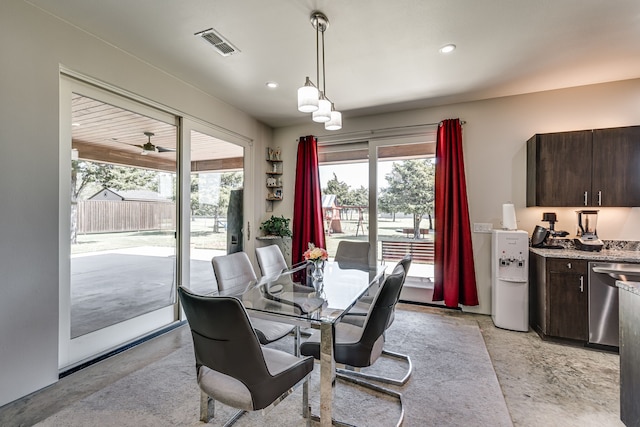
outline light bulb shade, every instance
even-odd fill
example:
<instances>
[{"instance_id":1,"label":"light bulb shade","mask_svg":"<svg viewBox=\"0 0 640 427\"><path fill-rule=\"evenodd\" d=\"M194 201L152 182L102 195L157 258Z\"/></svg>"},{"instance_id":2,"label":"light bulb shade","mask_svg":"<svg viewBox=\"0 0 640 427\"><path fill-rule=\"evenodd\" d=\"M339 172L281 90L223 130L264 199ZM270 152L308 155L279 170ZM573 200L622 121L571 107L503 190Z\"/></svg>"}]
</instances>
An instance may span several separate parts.
<instances>
[{"instance_id":1,"label":"light bulb shade","mask_svg":"<svg viewBox=\"0 0 640 427\"><path fill-rule=\"evenodd\" d=\"M328 130L338 130L342 128L342 114L338 111L333 110L335 111L331 111L331 117L329 121L325 122L325 129Z\"/></svg>"},{"instance_id":2,"label":"light bulb shade","mask_svg":"<svg viewBox=\"0 0 640 427\"><path fill-rule=\"evenodd\" d=\"M319 92L316 87L312 86L305 85L305 86L298 88L298 111L307 113L317 111L319 107Z\"/></svg>"},{"instance_id":3,"label":"light bulb shade","mask_svg":"<svg viewBox=\"0 0 640 427\"><path fill-rule=\"evenodd\" d=\"M318 110L312 113L312 120L316 122L323 123L328 122L331 118L331 102L325 98L321 96L321 98L319 101L319 106Z\"/></svg>"}]
</instances>

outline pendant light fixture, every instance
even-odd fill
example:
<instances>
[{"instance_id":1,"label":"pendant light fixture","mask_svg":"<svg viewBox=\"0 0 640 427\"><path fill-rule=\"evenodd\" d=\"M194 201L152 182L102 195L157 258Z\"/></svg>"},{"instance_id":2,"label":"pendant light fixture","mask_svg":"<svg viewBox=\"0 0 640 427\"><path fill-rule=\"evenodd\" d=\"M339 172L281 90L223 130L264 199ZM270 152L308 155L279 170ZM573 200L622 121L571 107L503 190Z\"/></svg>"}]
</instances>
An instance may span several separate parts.
<instances>
[{"instance_id":1,"label":"pendant light fixture","mask_svg":"<svg viewBox=\"0 0 640 427\"><path fill-rule=\"evenodd\" d=\"M298 110L307 113L311 112L313 121L321 123L325 123L325 129L330 130L337 130L342 128L342 116L340 112L335 110L334 105L327 96L326 89L325 57L324 52L324 34L329 24L327 17L321 12L315 11L310 15L310 20L312 25L316 31L316 78L318 82L318 87L313 83L307 75L304 86L298 89ZM320 80L320 63L322 63L322 80ZM322 35L322 50L320 50L320 35ZM323 82L320 89L320 82Z\"/></svg>"}]
</instances>

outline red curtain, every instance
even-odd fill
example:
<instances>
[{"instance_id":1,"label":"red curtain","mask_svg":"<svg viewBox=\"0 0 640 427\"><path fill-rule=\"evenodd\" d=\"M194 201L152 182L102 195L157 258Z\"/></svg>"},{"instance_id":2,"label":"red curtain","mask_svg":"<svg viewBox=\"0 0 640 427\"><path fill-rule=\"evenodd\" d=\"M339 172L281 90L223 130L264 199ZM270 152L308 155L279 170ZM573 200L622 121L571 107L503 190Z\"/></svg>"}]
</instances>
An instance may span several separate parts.
<instances>
[{"instance_id":1,"label":"red curtain","mask_svg":"<svg viewBox=\"0 0 640 427\"><path fill-rule=\"evenodd\" d=\"M326 248L323 222L320 179L318 166L317 139L313 136L299 137L297 157L294 204L292 250L292 263L303 262L303 252L308 249L308 244L312 243L321 248Z\"/></svg>"},{"instance_id":2,"label":"red curtain","mask_svg":"<svg viewBox=\"0 0 640 427\"><path fill-rule=\"evenodd\" d=\"M436 226L435 249L435 281L433 301L444 301L447 307L458 307L459 304L472 306L478 303L466 189L462 143L462 129L459 119L447 119L440 124L437 134L435 184L435 218Z\"/></svg>"}]
</instances>

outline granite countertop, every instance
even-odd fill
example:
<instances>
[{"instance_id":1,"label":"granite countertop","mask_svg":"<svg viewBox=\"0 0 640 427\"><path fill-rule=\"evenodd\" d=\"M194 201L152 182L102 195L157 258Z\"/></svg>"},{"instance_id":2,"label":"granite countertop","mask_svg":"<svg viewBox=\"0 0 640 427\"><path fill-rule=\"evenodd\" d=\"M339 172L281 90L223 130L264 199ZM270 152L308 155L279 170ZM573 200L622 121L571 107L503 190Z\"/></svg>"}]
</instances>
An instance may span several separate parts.
<instances>
[{"instance_id":1,"label":"granite countertop","mask_svg":"<svg viewBox=\"0 0 640 427\"><path fill-rule=\"evenodd\" d=\"M616 286L621 289L624 290L628 291L635 294L640 295L640 283L638 282L619 281L621 280L617 281L616 282Z\"/></svg>"},{"instance_id":2,"label":"granite countertop","mask_svg":"<svg viewBox=\"0 0 640 427\"><path fill-rule=\"evenodd\" d=\"M599 252L592 252L573 249L543 249L530 247L530 252L544 257L553 258L562 258L583 259L591 261L631 262L640 263L640 251L618 250L602 250Z\"/></svg>"}]
</instances>

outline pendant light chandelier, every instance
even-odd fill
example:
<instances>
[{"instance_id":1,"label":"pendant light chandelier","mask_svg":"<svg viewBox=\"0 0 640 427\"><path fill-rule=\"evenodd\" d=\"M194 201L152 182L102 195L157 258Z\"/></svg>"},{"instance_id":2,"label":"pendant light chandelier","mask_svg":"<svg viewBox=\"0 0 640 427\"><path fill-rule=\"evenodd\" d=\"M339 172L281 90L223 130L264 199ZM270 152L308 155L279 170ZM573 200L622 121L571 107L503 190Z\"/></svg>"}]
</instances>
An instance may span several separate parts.
<instances>
[{"instance_id":1,"label":"pendant light chandelier","mask_svg":"<svg viewBox=\"0 0 640 427\"><path fill-rule=\"evenodd\" d=\"M298 89L298 110L307 113L312 113L312 120L320 123L324 123L327 130L339 130L342 126L342 114L334 109L334 105L326 95L326 76L325 72L324 37L324 33L329 24L327 17L321 12L315 11L310 15L310 20L312 25L316 31L316 78L319 86L316 86L307 75L304 86ZM322 63L322 80L320 80L320 63ZM320 52L320 34L322 41L322 49ZM320 91L320 84L322 81L322 86Z\"/></svg>"}]
</instances>

